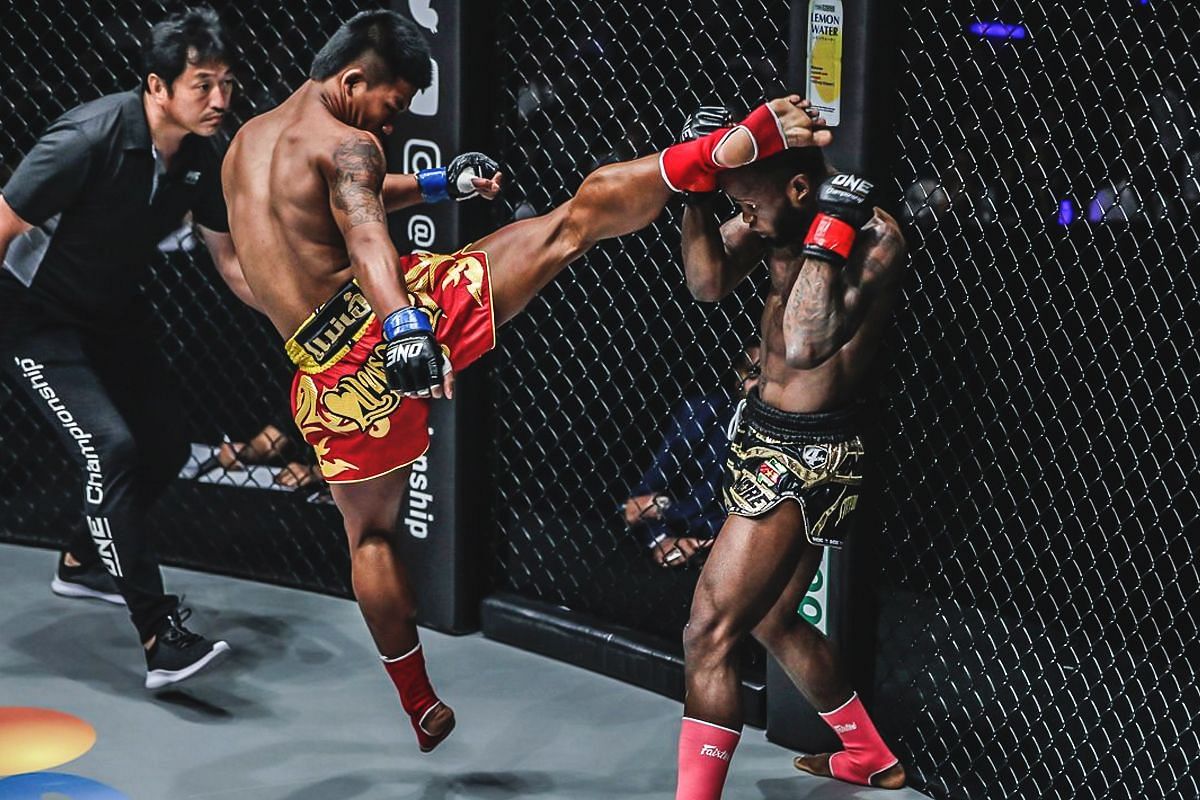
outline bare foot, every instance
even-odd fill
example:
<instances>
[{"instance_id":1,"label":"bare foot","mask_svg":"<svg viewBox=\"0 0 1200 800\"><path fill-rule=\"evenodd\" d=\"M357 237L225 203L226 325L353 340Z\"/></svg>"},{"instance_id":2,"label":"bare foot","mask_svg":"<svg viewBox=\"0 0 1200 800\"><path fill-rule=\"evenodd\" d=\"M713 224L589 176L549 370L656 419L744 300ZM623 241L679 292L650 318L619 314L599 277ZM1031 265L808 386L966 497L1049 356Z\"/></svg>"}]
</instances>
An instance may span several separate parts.
<instances>
[{"instance_id":1,"label":"bare foot","mask_svg":"<svg viewBox=\"0 0 1200 800\"><path fill-rule=\"evenodd\" d=\"M418 742L422 753L429 753L448 737L455 727L456 721L453 710L444 703L440 703L429 711L421 722L418 734Z\"/></svg>"},{"instance_id":2,"label":"bare foot","mask_svg":"<svg viewBox=\"0 0 1200 800\"><path fill-rule=\"evenodd\" d=\"M255 458L262 462L266 462L273 458L280 458L284 456L290 441L286 435L272 424L267 424L251 441L249 446L253 451Z\"/></svg>"},{"instance_id":3,"label":"bare foot","mask_svg":"<svg viewBox=\"0 0 1200 800\"><path fill-rule=\"evenodd\" d=\"M787 148L814 146L823 147L832 142L832 132L826 128L826 121L811 105L809 100L793 95L786 98L782 98L771 101L770 105L776 115L787 142Z\"/></svg>"},{"instance_id":4,"label":"bare foot","mask_svg":"<svg viewBox=\"0 0 1200 800\"><path fill-rule=\"evenodd\" d=\"M796 94L770 101L768 105L775 116L789 148L816 146L824 147L832 142L832 132L826 128L826 122L811 105L810 101L801 98ZM732 168L752 163L757 155L757 147L751 134L745 128L737 127L716 147L712 154L713 161L722 166Z\"/></svg>"},{"instance_id":5,"label":"bare foot","mask_svg":"<svg viewBox=\"0 0 1200 800\"><path fill-rule=\"evenodd\" d=\"M906 783L906 774L902 764L898 762L892 766L869 777L869 783L862 784L878 788L891 789L898 789L904 787ZM829 767L829 761L832 753L811 755L795 757L793 763L796 769L820 777L834 778ZM859 783L858 781L846 781L848 782Z\"/></svg>"}]
</instances>

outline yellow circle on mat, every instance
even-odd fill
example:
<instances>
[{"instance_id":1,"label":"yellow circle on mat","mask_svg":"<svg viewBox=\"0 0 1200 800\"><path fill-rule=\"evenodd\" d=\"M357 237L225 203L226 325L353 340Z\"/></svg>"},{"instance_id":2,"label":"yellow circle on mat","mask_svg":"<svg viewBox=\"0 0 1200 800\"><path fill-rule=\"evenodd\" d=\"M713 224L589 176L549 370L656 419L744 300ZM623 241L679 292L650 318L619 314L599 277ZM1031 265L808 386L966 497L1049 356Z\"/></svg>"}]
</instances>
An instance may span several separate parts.
<instances>
[{"instance_id":1,"label":"yellow circle on mat","mask_svg":"<svg viewBox=\"0 0 1200 800\"><path fill-rule=\"evenodd\" d=\"M0 707L0 776L42 771L71 761L90 751L96 740L96 730L88 723L74 716L50 709L27 707Z\"/></svg>"}]
</instances>

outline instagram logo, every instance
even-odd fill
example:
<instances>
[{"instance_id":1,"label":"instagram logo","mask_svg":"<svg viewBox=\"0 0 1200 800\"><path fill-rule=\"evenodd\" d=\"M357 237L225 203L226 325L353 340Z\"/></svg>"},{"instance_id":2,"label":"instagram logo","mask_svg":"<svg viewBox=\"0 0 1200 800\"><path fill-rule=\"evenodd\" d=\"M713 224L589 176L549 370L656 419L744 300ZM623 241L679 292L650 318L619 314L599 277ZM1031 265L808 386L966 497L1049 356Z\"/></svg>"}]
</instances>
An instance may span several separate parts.
<instances>
[{"instance_id":1,"label":"instagram logo","mask_svg":"<svg viewBox=\"0 0 1200 800\"><path fill-rule=\"evenodd\" d=\"M436 228L432 219L425 215L418 214L409 219L407 227L408 237L415 247L427 247L432 245L436 234Z\"/></svg>"},{"instance_id":2,"label":"instagram logo","mask_svg":"<svg viewBox=\"0 0 1200 800\"><path fill-rule=\"evenodd\" d=\"M425 169L435 168L442 164L442 156L439 145L426 139L409 139L405 144L403 152L403 163L402 172L407 173L415 173Z\"/></svg>"}]
</instances>

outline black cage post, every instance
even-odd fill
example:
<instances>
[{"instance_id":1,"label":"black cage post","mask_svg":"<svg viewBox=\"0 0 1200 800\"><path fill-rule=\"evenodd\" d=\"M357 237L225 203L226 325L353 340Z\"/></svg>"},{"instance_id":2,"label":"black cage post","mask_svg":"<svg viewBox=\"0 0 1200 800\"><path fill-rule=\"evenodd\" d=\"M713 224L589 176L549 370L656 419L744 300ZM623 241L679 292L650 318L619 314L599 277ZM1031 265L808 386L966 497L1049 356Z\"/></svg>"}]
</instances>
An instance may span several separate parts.
<instances>
[{"instance_id":1,"label":"black cage post","mask_svg":"<svg viewBox=\"0 0 1200 800\"><path fill-rule=\"evenodd\" d=\"M889 86L896 49L888 31L894 23L894 4L883 0L793 0L789 33L789 84L816 105L836 109L833 143L827 149L827 158L838 171L858 173L878 185L882 184L891 151L886 138L891 124ZM796 612L832 639L839 652L846 675L867 701L871 701L875 654L875 628L878 599L874 591L878 567L875 557L882 537L879 507L882 488L877 470L861 502L860 520L846 547L840 552L827 550L809 593ZM773 658L767 661L769 739L805 752L823 752L841 745ZM883 444L879 430L867 430L865 440L876 458ZM869 387L868 407L876 409L875 387ZM875 420L877 412L863 416Z\"/></svg>"}]
</instances>

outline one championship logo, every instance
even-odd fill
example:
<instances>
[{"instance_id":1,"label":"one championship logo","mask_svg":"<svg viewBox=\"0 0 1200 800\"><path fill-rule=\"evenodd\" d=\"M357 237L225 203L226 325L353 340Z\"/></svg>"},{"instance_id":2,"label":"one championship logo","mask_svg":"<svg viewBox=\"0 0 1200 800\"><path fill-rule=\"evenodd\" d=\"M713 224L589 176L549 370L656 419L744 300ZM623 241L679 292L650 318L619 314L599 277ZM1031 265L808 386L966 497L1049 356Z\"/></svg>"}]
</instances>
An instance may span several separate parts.
<instances>
[{"instance_id":1,"label":"one championship logo","mask_svg":"<svg viewBox=\"0 0 1200 800\"><path fill-rule=\"evenodd\" d=\"M405 360L413 359L421 355L424 344L421 340L401 344L394 348L393 352L397 353L399 357Z\"/></svg>"},{"instance_id":2,"label":"one championship logo","mask_svg":"<svg viewBox=\"0 0 1200 800\"><path fill-rule=\"evenodd\" d=\"M863 178L847 173L842 173L835 176L831 181L832 185L843 189L863 195L870 193L874 188L872 183Z\"/></svg>"},{"instance_id":3,"label":"one championship logo","mask_svg":"<svg viewBox=\"0 0 1200 800\"><path fill-rule=\"evenodd\" d=\"M711 744L704 744L700 750L700 755L710 757L716 758L723 761L729 761L730 757L729 751L722 750Z\"/></svg>"},{"instance_id":4,"label":"one championship logo","mask_svg":"<svg viewBox=\"0 0 1200 800\"><path fill-rule=\"evenodd\" d=\"M801 456L802 461L811 469L817 470L822 468L829 462L829 449L827 446L815 445L807 445L803 448Z\"/></svg>"}]
</instances>

